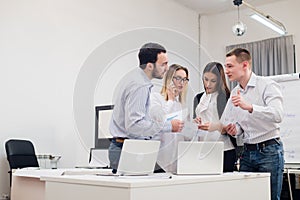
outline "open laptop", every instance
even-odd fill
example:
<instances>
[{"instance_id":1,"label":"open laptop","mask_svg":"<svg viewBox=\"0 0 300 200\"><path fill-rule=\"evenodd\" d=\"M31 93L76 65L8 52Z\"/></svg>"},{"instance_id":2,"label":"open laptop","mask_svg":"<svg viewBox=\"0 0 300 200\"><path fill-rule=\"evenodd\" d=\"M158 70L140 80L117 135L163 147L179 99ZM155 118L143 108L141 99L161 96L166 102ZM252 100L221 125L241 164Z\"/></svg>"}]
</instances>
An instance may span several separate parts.
<instances>
[{"instance_id":1,"label":"open laptop","mask_svg":"<svg viewBox=\"0 0 300 200\"><path fill-rule=\"evenodd\" d=\"M223 174L223 159L224 143L219 141L213 142L199 142L194 141L190 142L179 142L178 146L177 175L183 174L181 175L194 175L192 174L198 175L219 174Z\"/></svg>"},{"instance_id":2,"label":"open laptop","mask_svg":"<svg viewBox=\"0 0 300 200\"><path fill-rule=\"evenodd\" d=\"M160 147L160 141L148 140L135 140L129 139L124 141L123 147L121 153L118 167L117 172L118 175L148 175L153 173L157 159L158 152Z\"/></svg>"}]
</instances>

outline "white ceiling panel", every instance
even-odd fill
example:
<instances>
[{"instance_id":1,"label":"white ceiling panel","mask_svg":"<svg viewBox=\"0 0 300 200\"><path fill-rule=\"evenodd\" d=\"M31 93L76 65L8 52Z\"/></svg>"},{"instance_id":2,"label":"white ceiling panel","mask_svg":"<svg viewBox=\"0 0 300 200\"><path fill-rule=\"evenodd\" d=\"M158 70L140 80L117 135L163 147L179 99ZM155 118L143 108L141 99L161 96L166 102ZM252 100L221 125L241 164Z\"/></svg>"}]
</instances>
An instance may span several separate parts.
<instances>
[{"instance_id":1,"label":"white ceiling panel","mask_svg":"<svg viewBox=\"0 0 300 200\"><path fill-rule=\"evenodd\" d=\"M216 14L222 12L224 12L236 9L236 7L233 3L233 0L172 0L191 9L195 11L200 14ZM246 2L250 4L255 7L258 6L271 3L281 1L285 1L283 0L247 0L244 2Z\"/></svg>"}]
</instances>

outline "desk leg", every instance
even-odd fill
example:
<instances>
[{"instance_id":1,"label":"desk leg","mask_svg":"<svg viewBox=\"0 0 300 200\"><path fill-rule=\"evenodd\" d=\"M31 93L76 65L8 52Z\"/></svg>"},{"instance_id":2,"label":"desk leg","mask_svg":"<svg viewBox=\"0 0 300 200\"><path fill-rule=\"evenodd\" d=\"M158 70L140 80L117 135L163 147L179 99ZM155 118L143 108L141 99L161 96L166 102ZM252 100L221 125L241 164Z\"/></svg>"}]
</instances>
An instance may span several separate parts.
<instances>
[{"instance_id":1,"label":"desk leg","mask_svg":"<svg viewBox=\"0 0 300 200\"><path fill-rule=\"evenodd\" d=\"M289 187L290 199L293 200L293 196L292 192L291 183L289 171L289 169L287 169L288 185Z\"/></svg>"}]
</instances>

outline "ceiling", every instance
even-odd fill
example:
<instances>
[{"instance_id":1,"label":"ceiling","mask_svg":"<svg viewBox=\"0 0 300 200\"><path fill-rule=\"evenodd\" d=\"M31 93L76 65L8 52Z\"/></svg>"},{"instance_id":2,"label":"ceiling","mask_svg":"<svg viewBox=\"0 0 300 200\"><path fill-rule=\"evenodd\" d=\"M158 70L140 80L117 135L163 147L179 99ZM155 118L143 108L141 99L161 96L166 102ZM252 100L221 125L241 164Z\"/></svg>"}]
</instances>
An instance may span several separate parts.
<instances>
[{"instance_id":1,"label":"ceiling","mask_svg":"<svg viewBox=\"0 0 300 200\"><path fill-rule=\"evenodd\" d=\"M237 7L233 4L233 0L174 0L174 1L191 9L196 11L197 13L202 14L215 14L232 10L233 10ZM258 6L271 3L274 2L283 1L285 0L246 0L245 2L249 3L250 4L255 7Z\"/></svg>"}]
</instances>

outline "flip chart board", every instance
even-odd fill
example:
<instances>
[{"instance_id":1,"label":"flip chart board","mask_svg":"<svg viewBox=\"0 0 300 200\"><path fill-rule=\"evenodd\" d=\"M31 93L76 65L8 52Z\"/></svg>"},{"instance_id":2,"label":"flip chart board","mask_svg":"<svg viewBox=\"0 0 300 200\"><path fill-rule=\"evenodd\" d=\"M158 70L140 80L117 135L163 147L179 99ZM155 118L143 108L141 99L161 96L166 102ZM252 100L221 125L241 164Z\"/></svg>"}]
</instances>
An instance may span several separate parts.
<instances>
[{"instance_id":1,"label":"flip chart board","mask_svg":"<svg viewBox=\"0 0 300 200\"><path fill-rule=\"evenodd\" d=\"M283 121L280 126L281 128L281 136L284 146L285 159L285 163L300 163L300 84L299 73L295 73L291 74L288 74L273 76L270 77L281 85L284 101L283 105L284 107L284 117Z\"/></svg>"}]
</instances>

